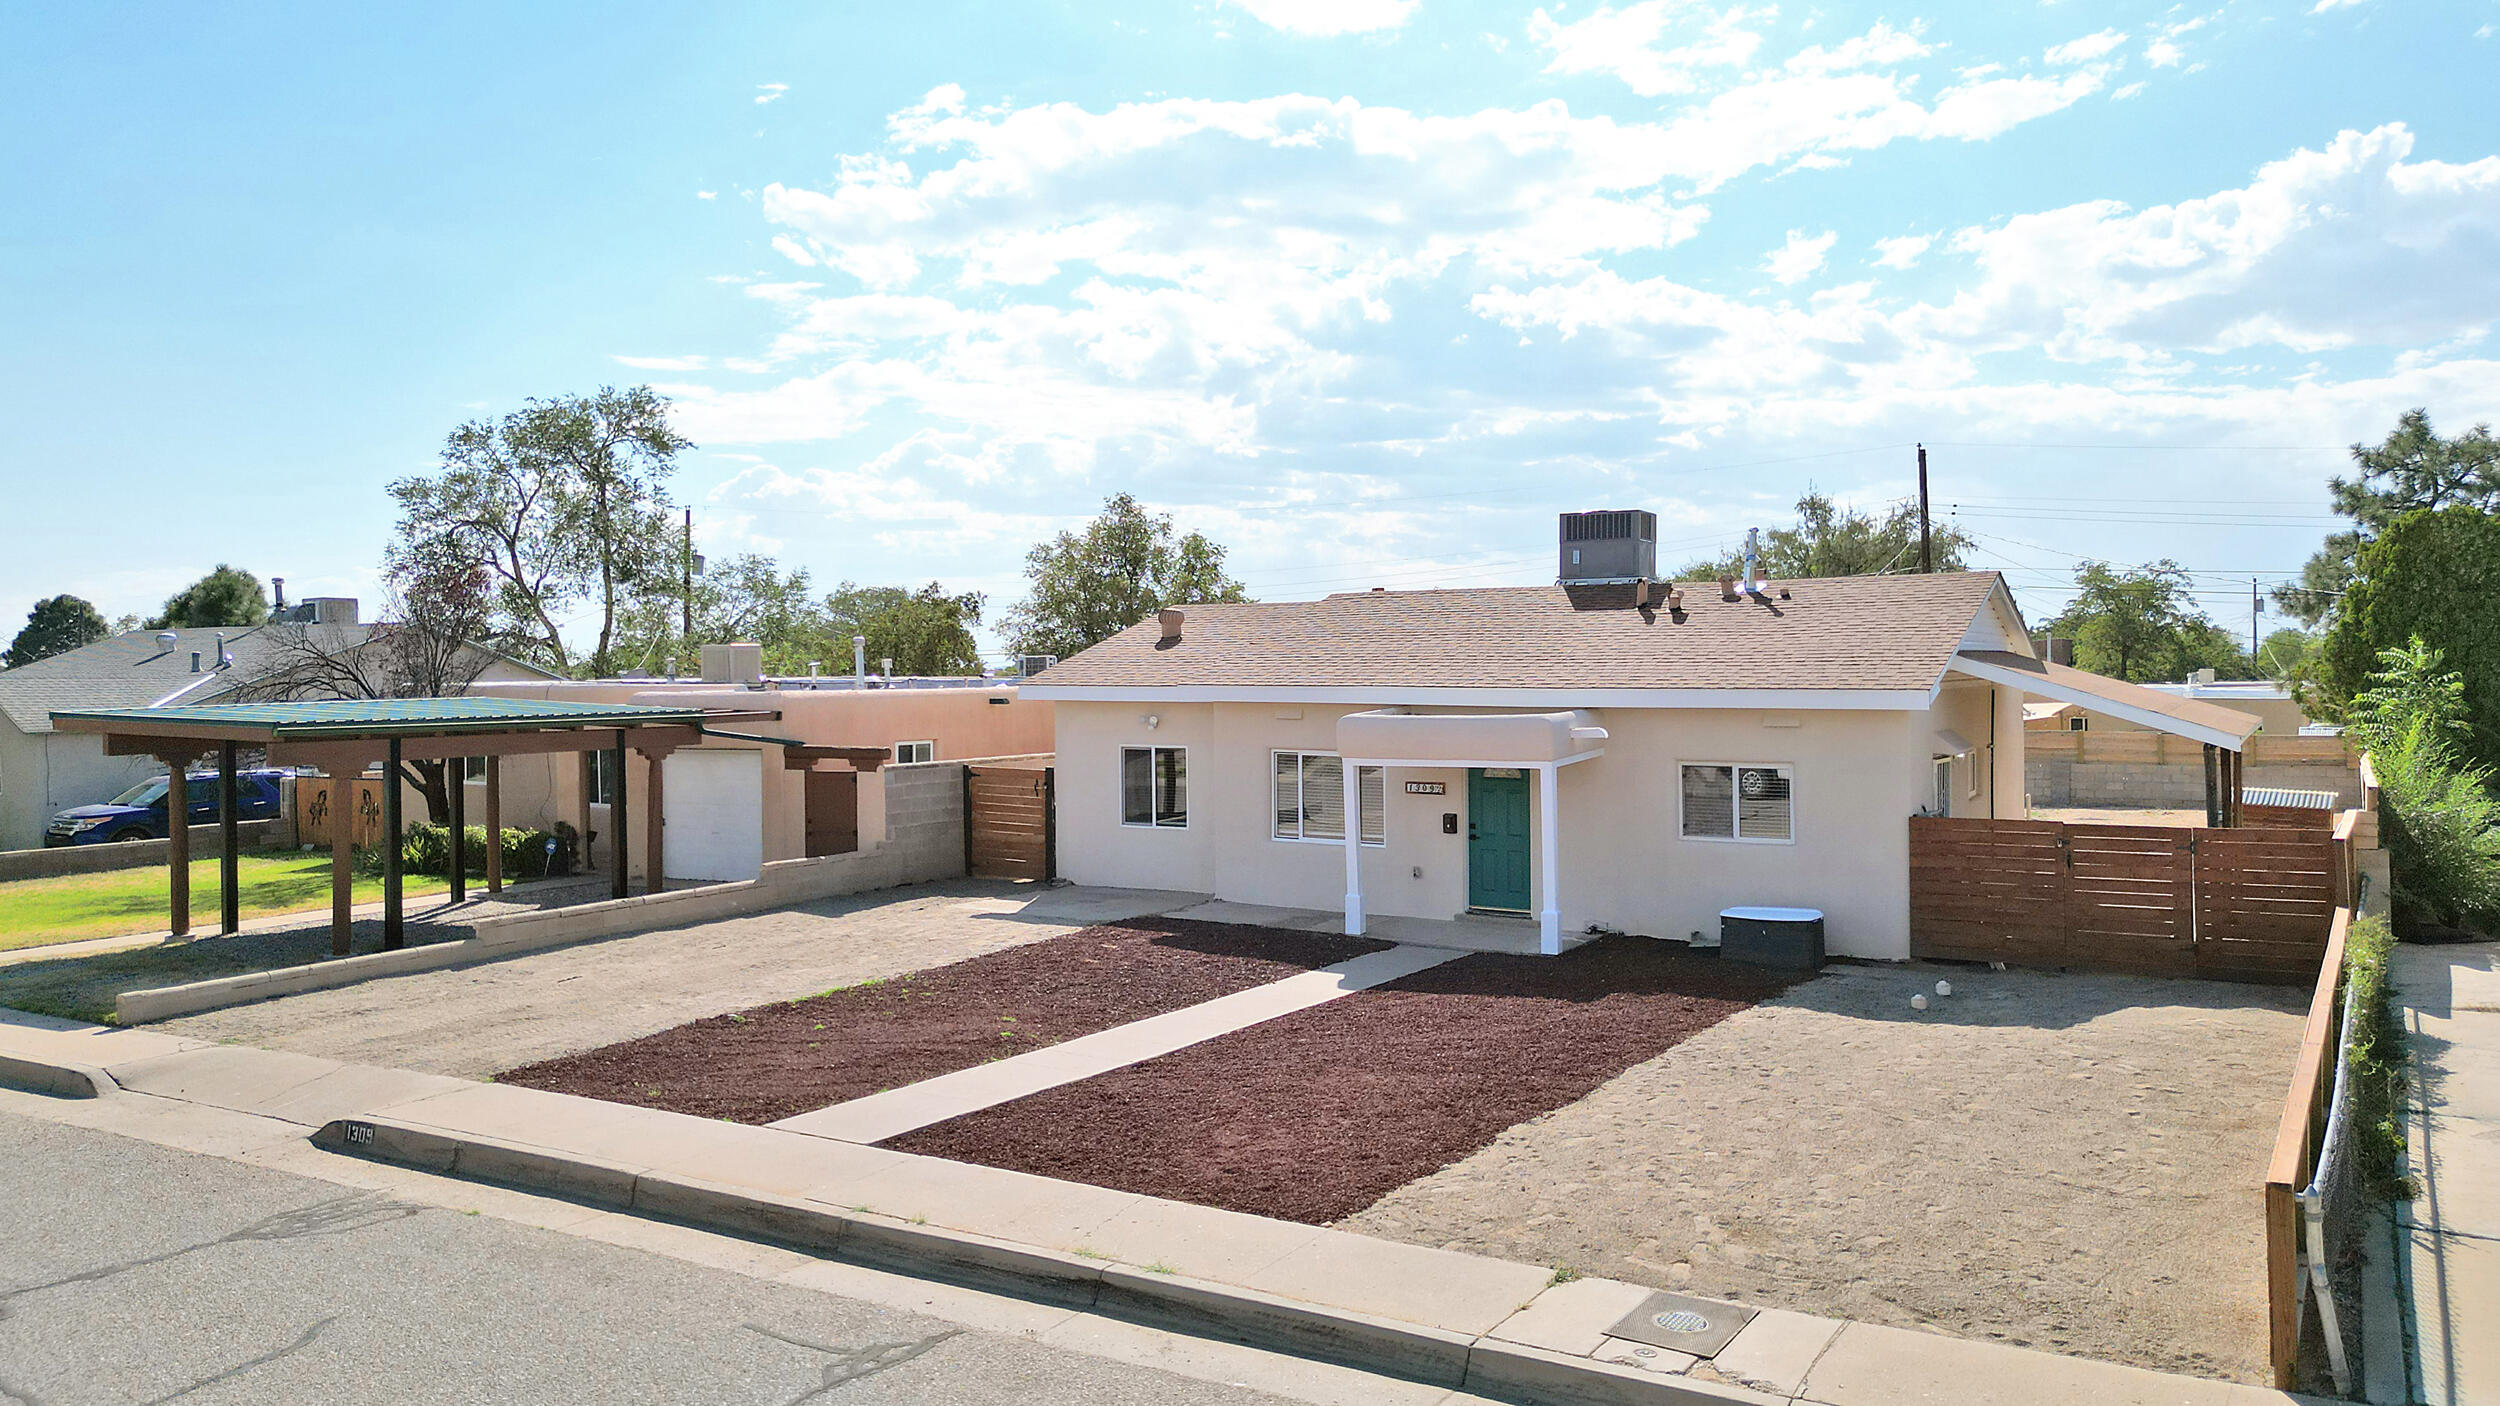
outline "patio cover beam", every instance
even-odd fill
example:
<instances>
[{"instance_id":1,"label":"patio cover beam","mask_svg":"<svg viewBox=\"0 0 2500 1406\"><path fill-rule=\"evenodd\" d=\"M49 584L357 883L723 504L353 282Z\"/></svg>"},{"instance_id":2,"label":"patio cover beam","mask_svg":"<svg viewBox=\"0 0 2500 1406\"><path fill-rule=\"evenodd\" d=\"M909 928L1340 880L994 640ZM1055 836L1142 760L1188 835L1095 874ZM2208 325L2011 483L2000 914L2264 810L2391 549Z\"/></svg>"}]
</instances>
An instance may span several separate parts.
<instances>
[{"instance_id":1,"label":"patio cover beam","mask_svg":"<svg viewBox=\"0 0 2500 1406\"><path fill-rule=\"evenodd\" d=\"M2027 695L2067 702L2157 731L2183 737L2230 752L2239 752L2259 726L2257 717L2200 701L2179 699L2147 688L2011 652L1963 650L1947 666L1949 672L2020 690Z\"/></svg>"}]
</instances>

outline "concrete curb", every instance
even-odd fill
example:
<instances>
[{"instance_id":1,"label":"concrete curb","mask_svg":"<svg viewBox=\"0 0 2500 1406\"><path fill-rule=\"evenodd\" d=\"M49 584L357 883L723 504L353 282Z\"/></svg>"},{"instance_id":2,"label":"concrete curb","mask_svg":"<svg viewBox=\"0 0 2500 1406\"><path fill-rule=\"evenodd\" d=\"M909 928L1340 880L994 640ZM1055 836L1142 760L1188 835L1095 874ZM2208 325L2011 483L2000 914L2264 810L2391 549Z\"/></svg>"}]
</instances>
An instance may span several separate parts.
<instances>
[{"instance_id":1,"label":"concrete curb","mask_svg":"<svg viewBox=\"0 0 2500 1406\"><path fill-rule=\"evenodd\" d=\"M787 1246L870 1267L995 1291L1174 1331L1300 1355L1333 1364L1521 1401L1559 1406L1776 1406L1788 1399L1685 1377L1674 1377L1174 1274L1168 1274L827 1204L645 1170L544 1148L379 1118L333 1120L313 1134L313 1144L335 1152L569 1199Z\"/></svg>"},{"instance_id":2,"label":"concrete curb","mask_svg":"<svg viewBox=\"0 0 2500 1406\"><path fill-rule=\"evenodd\" d=\"M0 1052L0 1085L59 1097L81 1099L97 1098L118 1090L119 1086L104 1069L87 1064L56 1060L39 1060Z\"/></svg>"}]
</instances>

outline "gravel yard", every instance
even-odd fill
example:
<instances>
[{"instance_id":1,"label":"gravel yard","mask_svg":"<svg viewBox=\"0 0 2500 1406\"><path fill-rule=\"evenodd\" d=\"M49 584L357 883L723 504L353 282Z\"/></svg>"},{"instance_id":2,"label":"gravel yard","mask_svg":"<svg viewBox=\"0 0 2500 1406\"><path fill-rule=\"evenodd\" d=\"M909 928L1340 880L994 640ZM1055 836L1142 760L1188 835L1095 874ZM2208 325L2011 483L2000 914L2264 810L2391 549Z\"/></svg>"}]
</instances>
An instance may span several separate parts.
<instances>
[{"instance_id":1,"label":"gravel yard","mask_svg":"<svg viewBox=\"0 0 2500 1406\"><path fill-rule=\"evenodd\" d=\"M457 968L399 976L173 1020L151 1027L178 1034L466 1078L486 1078L515 1066L631 1039L701 1018L903 973L1073 932L1090 924L1185 906L1200 896L1110 889L1044 889L1002 881L964 879L927 884L608 939Z\"/></svg>"},{"instance_id":2,"label":"gravel yard","mask_svg":"<svg viewBox=\"0 0 2500 1406\"><path fill-rule=\"evenodd\" d=\"M887 1146L1255 1214L1319 1223L1350 1213L1400 1185L1470 1153L1515 1123L1574 1101L1622 1071L1783 989L1784 979L1641 939L1603 939L1555 958L1475 954L1156 1058L906 1133Z\"/></svg>"},{"instance_id":3,"label":"gravel yard","mask_svg":"<svg viewBox=\"0 0 2500 1406\"><path fill-rule=\"evenodd\" d=\"M1366 1234L1535 1262L1716 1297L2250 1382L2267 1379L2260 1180L2300 1032L2305 991L2173 980L1914 966L1904 969L1839 966L1637 1065L1578 1102L1509 1129L1470 1157L1406 1185L1338 1224ZM1934 1007L1918 1014L1907 1001L1928 990ZM1936 979L1951 980L1955 995L1933 999Z\"/></svg>"},{"instance_id":4,"label":"gravel yard","mask_svg":"<svg viewBox=\"0 0 2500 1406\"><path fill-rule=\"evenodd\" d=\"M638 1039L507 1071L498 1082L758 1125L1041 1048L1332 965L1390 945L1370 940L1162 917L1106 925L933 968L702 1020Z\"/></svg>"}]
</instances>

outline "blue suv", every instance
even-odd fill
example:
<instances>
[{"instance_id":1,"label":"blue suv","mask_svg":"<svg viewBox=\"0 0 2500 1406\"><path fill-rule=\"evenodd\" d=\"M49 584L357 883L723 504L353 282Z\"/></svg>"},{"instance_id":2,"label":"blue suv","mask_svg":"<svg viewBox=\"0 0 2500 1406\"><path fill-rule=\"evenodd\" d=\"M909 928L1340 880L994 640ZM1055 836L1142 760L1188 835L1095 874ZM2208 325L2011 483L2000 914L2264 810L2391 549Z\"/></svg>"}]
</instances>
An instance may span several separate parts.
<instances>
[{"instance_id":1,"label":"blue suv","mask_svg":"<svg viewBox=\"0 0 2500 1406\"><path fill-rule=\"evenodd\" d=\"M156 776L104 803L76 807L57 813L46 830L46 847L166 838L168 779ZM280 815L283 771L266 769L237 772L238 820L274 819ZM218 781L215 773L194 773L186 778L189 825L213 824L218 820Z\"/></svg>"}]
</instances>

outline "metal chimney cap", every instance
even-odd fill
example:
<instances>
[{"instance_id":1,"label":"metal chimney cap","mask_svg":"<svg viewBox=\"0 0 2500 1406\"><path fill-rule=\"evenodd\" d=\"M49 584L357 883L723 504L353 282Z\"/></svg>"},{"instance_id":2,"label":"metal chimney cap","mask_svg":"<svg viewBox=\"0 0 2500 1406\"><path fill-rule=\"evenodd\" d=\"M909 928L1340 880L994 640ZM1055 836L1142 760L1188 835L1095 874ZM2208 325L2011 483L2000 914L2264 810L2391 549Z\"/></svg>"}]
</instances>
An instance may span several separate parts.
<instances>
[{"instance_id":1,"label":"metal chimney cap","mask_svg":"<svg viewBox=\"0 0 2500 1406\"><path fill-rule=\"evenodd\" d=\"M1185 611L1174 607L1167 607L1158 610L1157 614L1162 640L1166 642L1177 642L1181 639L1185 620Z\"/></svg>"}]
</instances>

